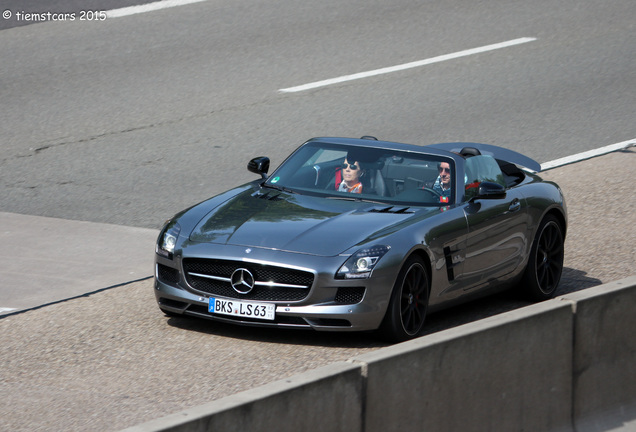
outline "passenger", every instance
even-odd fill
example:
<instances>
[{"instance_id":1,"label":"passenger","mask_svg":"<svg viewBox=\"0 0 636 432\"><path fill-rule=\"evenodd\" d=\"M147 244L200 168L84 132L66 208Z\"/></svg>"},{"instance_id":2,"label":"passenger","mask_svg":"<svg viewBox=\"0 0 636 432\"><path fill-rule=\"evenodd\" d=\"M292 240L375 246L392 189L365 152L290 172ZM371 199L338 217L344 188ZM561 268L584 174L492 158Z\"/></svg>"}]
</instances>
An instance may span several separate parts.
<instances>
[{"instance_id":1,"label":"passenger","mask_svg":"<svg viewBox=\"0 0 636 432\"><path fill-rule=\"evenodd\" d=\"M447 162L442 162L438 164L438 169L439 175L434 184L432 189L438 193L443 197L451 197L451 177L450 164Z\"/></svg>"},{"instance_id":2,"label":"passenger","mask_svg":"<svg viewBox=\"0 0 636 432\"><path fill-rule=\"evenodd\" d=\"M337 190L341 192L361 193L363 186L360 179L364 174L364 171L358 161L349 164L348 158L346 158L342 166L341 171L342 180L339 185Z\"/></svg>"}]
</instances>

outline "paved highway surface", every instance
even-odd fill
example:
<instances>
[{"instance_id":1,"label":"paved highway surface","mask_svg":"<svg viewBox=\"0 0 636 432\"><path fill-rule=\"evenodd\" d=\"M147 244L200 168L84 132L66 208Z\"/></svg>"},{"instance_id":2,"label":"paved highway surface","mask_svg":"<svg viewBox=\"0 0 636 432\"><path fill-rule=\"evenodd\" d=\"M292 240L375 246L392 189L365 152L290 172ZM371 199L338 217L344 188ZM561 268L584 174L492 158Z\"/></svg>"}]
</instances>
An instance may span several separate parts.
<instances>
[{"instance_id":1,"label":"paved highway surface","mask_svg":"<svg viewBox=\"0 0 636 432\"><path fill-rule=\"evenodd\" d=\"M402 142L483 141L521 151L542 162L636 138L633 103L636 90L636 10L632 0L590 1L576 7L556 0L501 2L323 1L253 1L210 0L190 5L96 21L17 23L7 19L0 28L0 213L33 217L52 217L68 227L54 233L64 254L64 232L80 233L87 223L109 224L110 228L155 230L174 212L254 176L244 170L248 158L265 153L276 164L303 140L317 135L356 136L367 134ZM335 335L247 330L185 319L164 319L154 305L151 282L129 274L119 281L102 281L98 288L121 286L1 319L0 430L115 430L382 346L369 335ZM562 293L632 275L635 260L633 224L634 204L634 150L628 150L546 172L564 187L572 215ZM500 296L429 319L429 331L435 331L524 305L512 296ZM13 223L0 229L4 243L0 270L19 279L20 268L31 269L16 259L16 253L30 248ZM421 61L418 67L294 93L279 91L295 86L408 63ZM458 56L454 54L529 37L524 43ZM68 3L38 2L53 13L68 11ZM0 12L31 12L12 0ZM130 5L126 1L101 2L105 10ZM64 266L49 279L71 279ZM109 268L110 258L93 266Z\"/></svg>"},{"instance_id":2,"label":"paved highway surface","mask_svg":"<svg viewBox=\"0 0 636 432\"><path fill-rule=\"evenodd\" d=\"M249 1L211 0L189 5L99 21L47 22L0 30L0 135L2 139L0 159L1 211L150 228L157 228L175 212L254 176L244 169L250 157L266 154L276 166L289 152L311 136L359 136L368 134L391 140L419 144L448 141L480 141L517 149L542 162L636 137L633 102L636 85L636 9L633 0L591 1L576 6L557 0L499 2L491 0L479 1L414 2L410 0ZM281 93L280 89L451 54L521 38L535 38L532 42L298 93Z\"/></svg>"}]
</instances>

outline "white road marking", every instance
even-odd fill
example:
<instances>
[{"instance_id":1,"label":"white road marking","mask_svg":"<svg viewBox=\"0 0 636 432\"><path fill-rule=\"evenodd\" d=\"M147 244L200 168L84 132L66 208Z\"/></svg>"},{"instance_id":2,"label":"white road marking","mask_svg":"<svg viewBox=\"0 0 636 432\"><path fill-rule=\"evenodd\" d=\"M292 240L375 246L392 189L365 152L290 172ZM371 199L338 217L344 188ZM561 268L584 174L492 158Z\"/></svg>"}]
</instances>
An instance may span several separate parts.
<instances>
[{"instance_id":1,"label":"white road marking","mask_svg":"<svg viewBox=\"0 0 636 432\"><path fill-rule=\"evenodd\" d=\"M127 16L142 13L163 9L207 1L208 0L164 0L155 2L136 6L125 7L118 9L114 9L106 12L106 18L114 18Z\"/></svg>"},{"instance_id":2,"label":"white road marking","mask_svg":"<svg viewBox=\"0 0 636 432\"><path fill-rule=\"evenodd\" d=\"M343 76L279 90L281 92L298 92L339 83L366 78L383 74L386 74L440 62L490 51L535 41L537 38L525 37L504 42L461 51L453 53L422 60L394 66Z\"/></svg>"},{"instance_id":3,"label":"white road marking","mask_svg":"<svg viewBox=\"0 0 636 432\"><path fill-rule=\"evenodd\" d=\"M541 164L542 171L577 162L627 148L632 146L636 146L636 138L633 139L595 149L569 156L559 159Z\"/></svg>"},{"instance_id":4,"label":"white road marking","mask_svg":"<svg viewBox=\"0 0 636 432\"><path fill-rule=\"evenodd\" d=\"M16 310L15 308L10 308L0 307L0 314L7 312L10 312Z\"/></svg>"}]
</instances>

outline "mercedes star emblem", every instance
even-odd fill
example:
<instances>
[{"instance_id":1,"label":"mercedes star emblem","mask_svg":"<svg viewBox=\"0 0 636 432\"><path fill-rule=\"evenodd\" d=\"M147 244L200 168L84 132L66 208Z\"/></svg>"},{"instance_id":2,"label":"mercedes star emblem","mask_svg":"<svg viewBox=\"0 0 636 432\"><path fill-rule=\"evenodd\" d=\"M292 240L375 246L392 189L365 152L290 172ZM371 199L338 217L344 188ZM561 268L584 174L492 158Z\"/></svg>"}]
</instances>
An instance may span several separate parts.
<instances>
[{"instance_id":1,"label":"mercedes star emblem","mask_svg":"<svg viewBox=\"0 0 636 432\"><path fill-rule=\"evenodd\" d=\"M254 276L252 275L250 271L244 268L239 268L232 273L231 280L231 284L234 290L240 294L247 294L253 289L255 282Z\"/></svg>"}]
</instances>

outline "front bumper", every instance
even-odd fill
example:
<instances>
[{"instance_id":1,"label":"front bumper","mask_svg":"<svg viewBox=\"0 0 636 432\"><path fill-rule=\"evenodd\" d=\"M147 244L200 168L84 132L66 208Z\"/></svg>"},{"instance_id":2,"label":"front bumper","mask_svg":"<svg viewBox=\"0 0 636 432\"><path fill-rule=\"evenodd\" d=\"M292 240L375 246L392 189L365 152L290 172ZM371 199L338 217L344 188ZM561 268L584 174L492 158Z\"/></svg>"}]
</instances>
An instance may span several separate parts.
<instances>
[{"instance_id":1,"label":"front bumper","mask_svg":"<svg viewBox=\"0 0 636 432\"><path fill-rule=\"evenodd\" d=\"M227 254L229 246L225 246L223 259L238 261L246 261L247 265L261 262L294 268L302 268L310 270L315 276L313 283L306 297L299 301L258 301L262 303L275 303L275 317L274 321L223 315L208 312L209 297L241 300L241 296L225 297L200 291L191 286L184 275L183 256L178 254L172 261L156 255L154 292L159 307L168 314L181 314L247 326L311 329L321 331L364 331L377 329L380 325L387 307L395 275L386 270L376 269L370 278L358 280L343 280L335 279L334 274L347 257L319 257L295 254L278 251L255 250L247 261L243 255L245 248L236 248L236 254ZM363 294L359 299L355 295L349 303L337 293L349 289L362 290ZM194 257L219 259L219 257L202 250ZM165 268L173 270L173 277L166 277Z\"/></svg>"}]
</instances>

